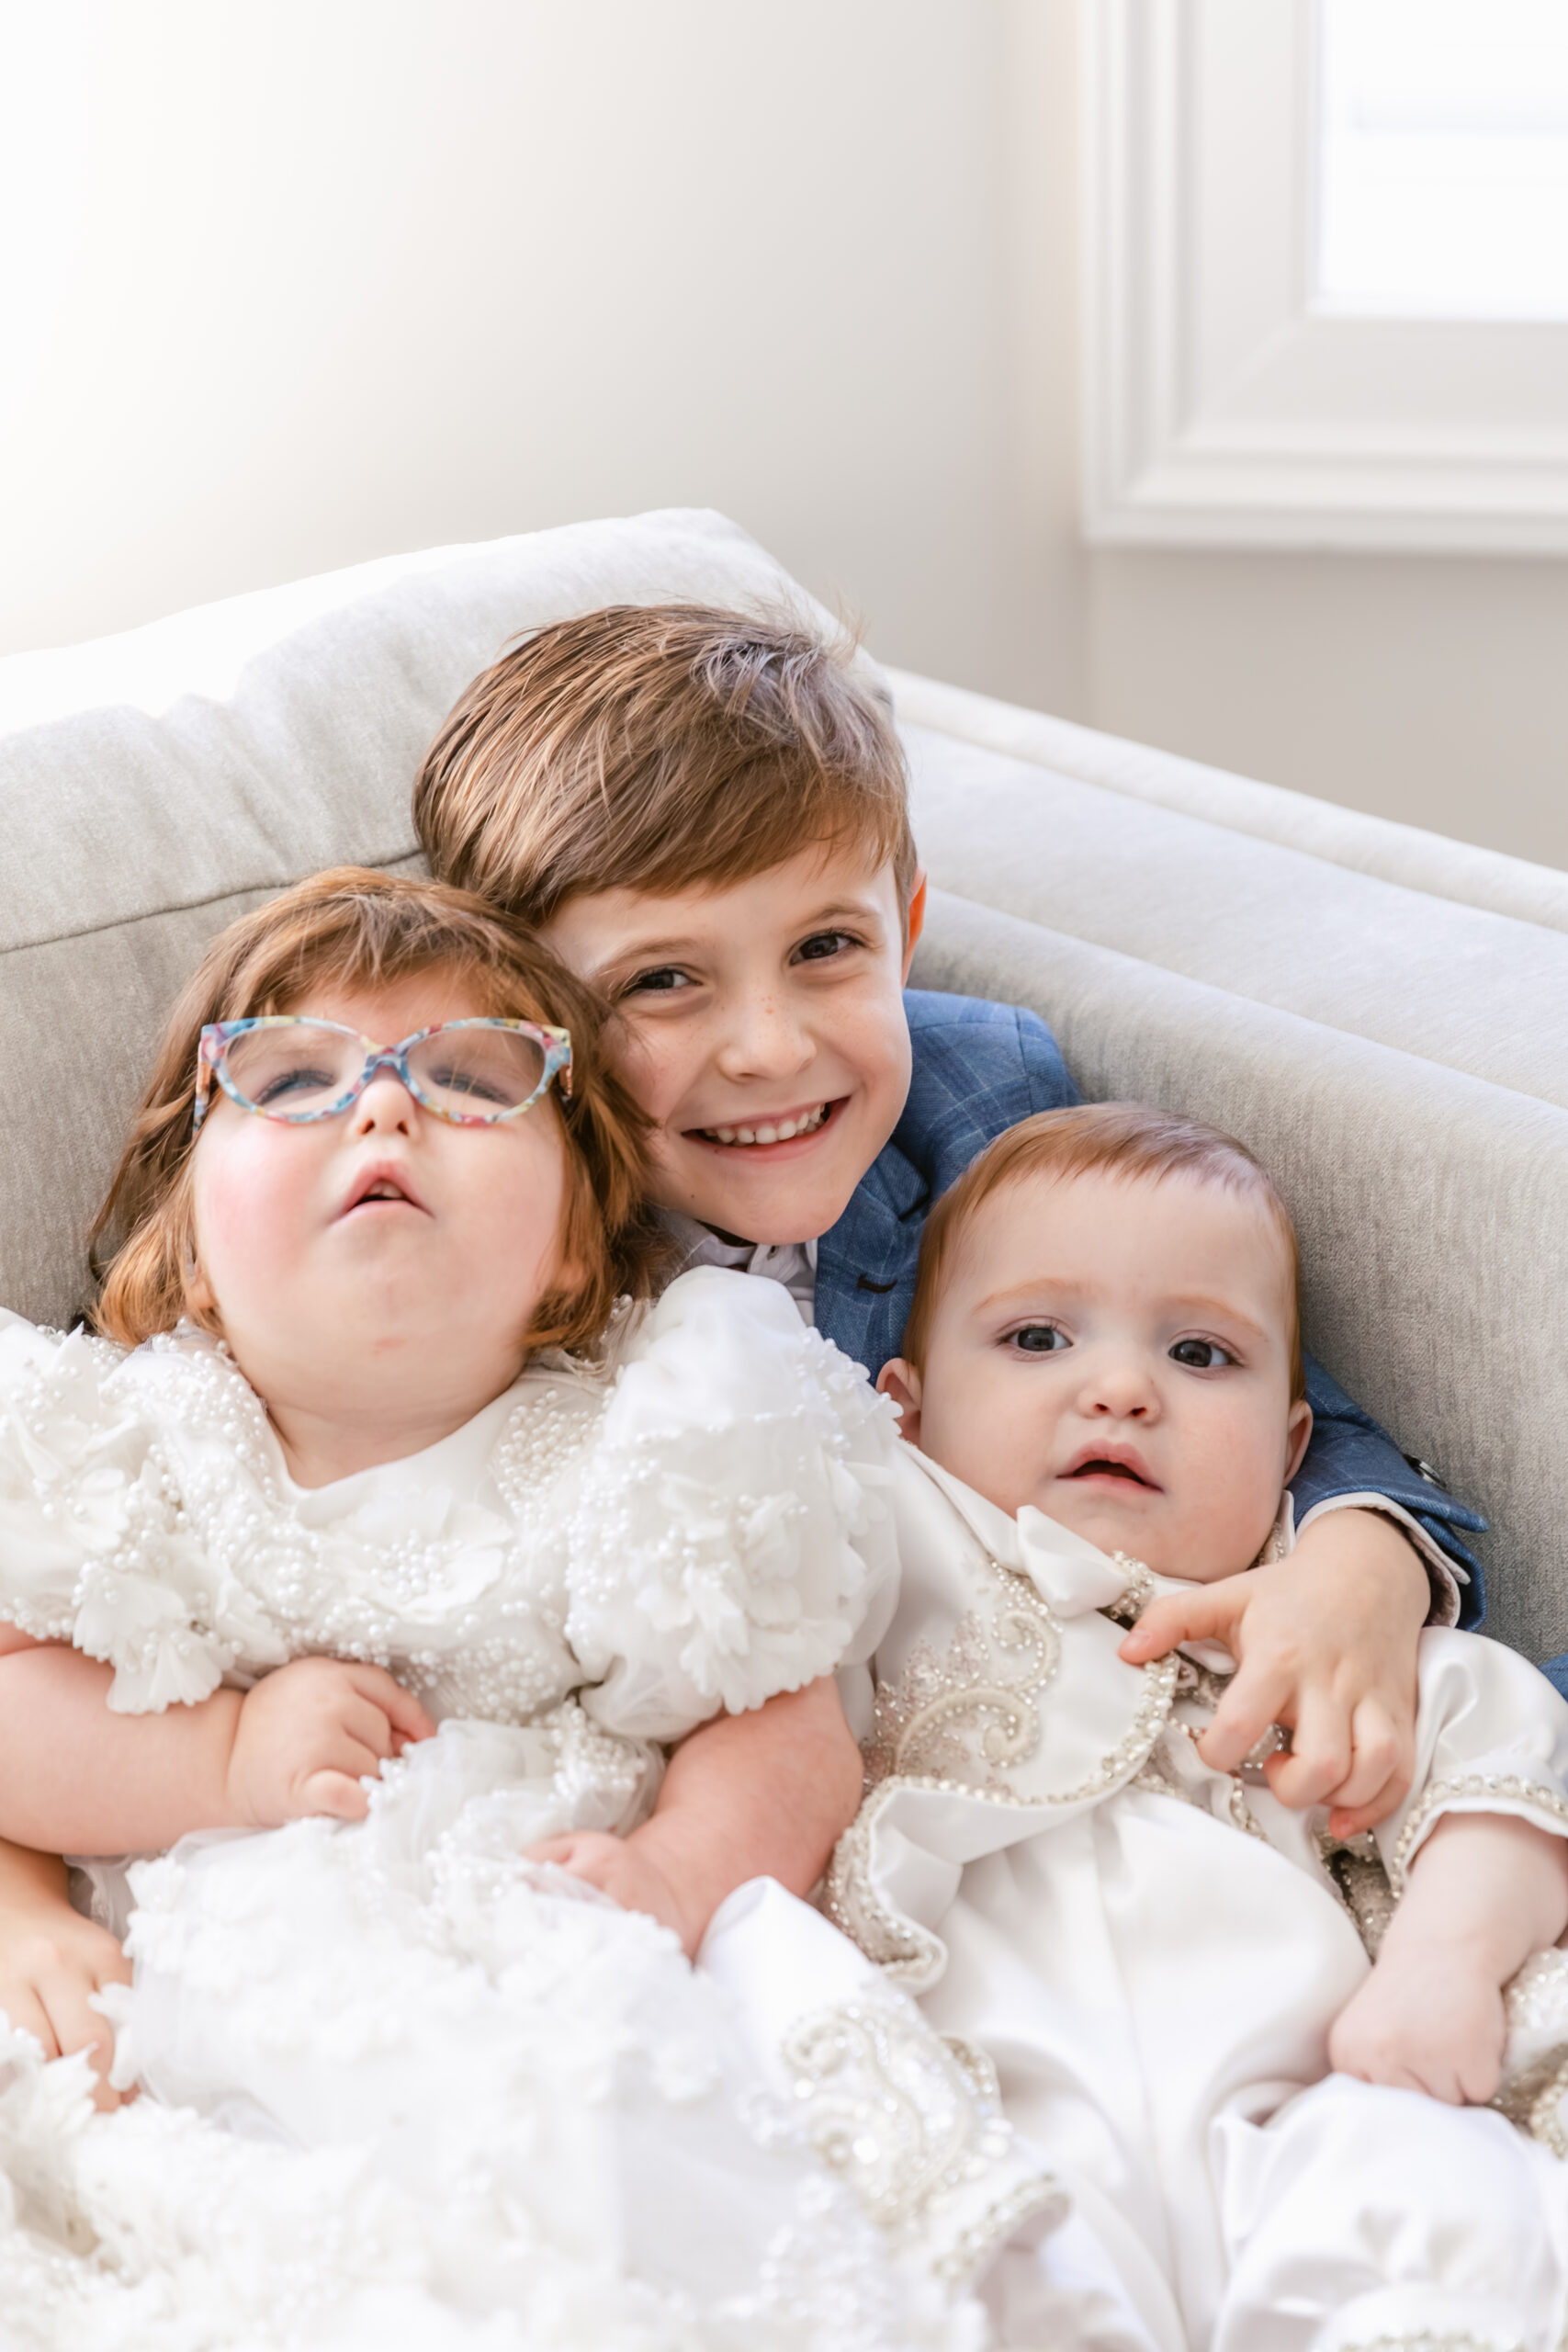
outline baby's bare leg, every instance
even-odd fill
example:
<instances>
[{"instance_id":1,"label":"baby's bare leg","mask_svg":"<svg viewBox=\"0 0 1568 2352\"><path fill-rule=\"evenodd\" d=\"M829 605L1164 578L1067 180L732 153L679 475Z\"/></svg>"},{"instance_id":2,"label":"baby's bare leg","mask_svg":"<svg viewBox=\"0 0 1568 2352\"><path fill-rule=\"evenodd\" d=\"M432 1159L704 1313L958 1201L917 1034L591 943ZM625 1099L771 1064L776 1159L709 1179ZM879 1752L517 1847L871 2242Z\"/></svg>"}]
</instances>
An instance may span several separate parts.
<instances>
[{"instance_id":1,"label":"baby's bare leg","mask_svg":"<svg viewBox=\"0 0 1568 2352\"><path fill-rule=\"evenodd\" d=\"M57 1857L0 1841L0 2008L12 2025L36 2036L50 2059L87 2049L99 2079L96 2103L107 2109L119 2102L104 2079L113 2054L113 2037L106 2019L88 2006L89 1996L109 1984L130 1983L131 1971L117 1939L76 1912L68 1901L64 1863Z\"/></svg>"},{"instance_id":2,"label":"baby's bare leg","mask_svg":"<svg viewBox=\"0 0 1568 2352\"><path fill-rule=\"evenodd\" d=\"M1530 1955L1555 1943L1568 1923L1568 1842L1516 1815L1450 1814L1438 1824L1417 1856L1371 1976L1335 2021L1328 2050L1335 2070L1371 2083L1421 2091L1453 2104L1483 2104L1497 2090L1506 2033L1501 1989Z\"/></svg>"}]
</instances>

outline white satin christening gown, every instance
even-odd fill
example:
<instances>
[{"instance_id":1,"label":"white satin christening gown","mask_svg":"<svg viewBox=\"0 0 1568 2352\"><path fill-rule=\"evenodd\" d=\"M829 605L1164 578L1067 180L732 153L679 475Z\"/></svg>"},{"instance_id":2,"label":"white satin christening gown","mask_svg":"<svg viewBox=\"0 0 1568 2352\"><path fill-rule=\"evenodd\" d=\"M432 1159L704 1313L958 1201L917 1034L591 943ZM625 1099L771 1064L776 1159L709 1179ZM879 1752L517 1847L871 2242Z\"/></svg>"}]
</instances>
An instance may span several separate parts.
<instances>
[{"instance_id":1,"label":"white satin christening gown","mask_svg":"<svg viewBox=\"0 0 1568 2352\"><path fill-rule=\"evenodd\" d=\"M99 1916L128 1933L136 1984L115 1997L116 2080L144 2094L114 2116L92 2114L82 2058L51 2064L0 2018L0 2345L47 2352L214 2352L275 2346L479 2352L974 2352L986 2328L967 2285L1010 2232L1038 2238L1062 2200L1002 2119L982 2059L942 2040L828 1921L765 1880L738 1890L716 1918L695 1970L658 1924L522 1857L525 1847L568 1829L627 1830L652 1808L666 1744L723 1709L742 1710L870 1654L896 1600L886 1410L775 1285L702 1269L620 1328L603 1367L540 1362L467 1427L419 1455L308 1492L292 1484L261 1403L220 1346L188 1329L137 1350L0 1325L0 1617L113 1664L110 1706L133 1713L191 1702L312 1652L381 1663L423 1700L441 1727L373 1782L367 1821L187 1838L167 1857L81 1864Z\"/></svg>"},{"instance_id":2,"label":"white satin christening gown","mask_svg":"<svg viewBox=\"0 0 1568 2352\"><path fill-rule=\"evenodd\" d=\"M1286 1811L1254 1768L1236 1777L1209 1770L1195 1750L1230 1660L1179 1656L1135 1669L1116 1656L1122 1632L1161 1581L1026 1509L1015 1520L906 1447L894 1489L903 1580L897 1611L869 1668L840 1677L867 1757L870 1794L830 1872L828 1910L942 2030L973 2038L996 2063L1007 2113L1068 2188L1074 2217L1028 2255L1007 2254L987 2290L1007 2341L1095 2352L1558 2352L1568 2319L1568 1953L1531 1960L1509 1991L1510 2044L1499 2111L1461 2108L1328 2075L1328 2028L1369 1971L1369 1954L1422 1840L1448 1811L1506 1813L1568 1835L1568 1708L1534 1668L1496 1643L1450 1631L1422 1636L1416 1779L1402 1808L1371 1838L1334 1846L1322 1811Z\"/></svg>"}]
</instances>

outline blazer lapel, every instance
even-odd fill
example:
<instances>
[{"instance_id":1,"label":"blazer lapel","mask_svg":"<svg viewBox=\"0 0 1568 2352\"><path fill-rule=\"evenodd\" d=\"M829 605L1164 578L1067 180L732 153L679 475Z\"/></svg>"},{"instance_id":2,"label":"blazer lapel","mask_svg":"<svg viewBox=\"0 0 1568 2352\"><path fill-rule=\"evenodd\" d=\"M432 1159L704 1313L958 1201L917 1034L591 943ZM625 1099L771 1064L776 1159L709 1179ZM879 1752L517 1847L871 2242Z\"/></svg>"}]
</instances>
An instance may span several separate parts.
<instances>
[{"instance_id":1,"label":"blazer lapel","mask_svg":"<svg viewBox=\"0 0 1568 2352\"><path fill-rule=\"evenodd\" d=\"M815 1320L819 1330L874 1377L884 1363L897 1351L912 1299L928 1186L919 1172L898 1147L890 1141L856 1190L843 1216L818 1244Z\"/></svg>"}]
</instances>

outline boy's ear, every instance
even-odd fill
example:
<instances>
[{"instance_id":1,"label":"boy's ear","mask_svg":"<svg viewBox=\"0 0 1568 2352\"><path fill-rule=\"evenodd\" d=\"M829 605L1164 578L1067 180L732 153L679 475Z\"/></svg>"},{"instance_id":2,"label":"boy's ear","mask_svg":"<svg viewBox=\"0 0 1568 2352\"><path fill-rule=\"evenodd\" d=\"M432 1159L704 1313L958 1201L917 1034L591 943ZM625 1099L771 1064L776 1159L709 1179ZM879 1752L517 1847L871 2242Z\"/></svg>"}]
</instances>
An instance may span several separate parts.
<instances>
[{"instance_id":1,"label":"boy's ear","mask_svg":"<svg viewBox=\"0 0 1568 2352\"><path fill-rule=\"evenodd\" d=\"M1287 1426L1288 1455L1283 1483L1288 1486L1301 1465L1309 1443L1314 1422L1312 1408L1304 1398L1296 1400L1292 1406Z\"/></svg>"},{"instance_id":2,"label":"boy's ear","mask_svg":"<svg viewBox=\"0 0 1568 2352\"><path fill-rule=\"evenodd\" d=\"M927 876L924 868L918 868L906 918L906 938L901 978L907 983L913 956L923 928L927 894Z\"/></svg>"},{"instance_id":3,"label":"boy's ear","mask_svg":"<svg viewBox=\"0 0 1568 2352\"><path fill-rule=\"evenodd\" d=\"M878 1393L889 1397L900 1409L900 1437L918 1446L919 1442L921 1385L919 1373L903 1359L892 1359L884 1366L875 1383Z\"/></svg>"}]
</instances>

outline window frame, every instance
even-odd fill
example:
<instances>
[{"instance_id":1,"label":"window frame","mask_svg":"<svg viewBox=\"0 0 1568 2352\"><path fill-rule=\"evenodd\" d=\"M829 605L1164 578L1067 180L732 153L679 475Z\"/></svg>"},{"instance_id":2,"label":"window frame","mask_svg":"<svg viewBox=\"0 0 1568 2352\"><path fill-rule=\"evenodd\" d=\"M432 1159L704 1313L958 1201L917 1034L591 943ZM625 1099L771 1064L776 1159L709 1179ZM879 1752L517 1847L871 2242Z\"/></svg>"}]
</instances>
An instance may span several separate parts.
<instances>
[{"instance_id":1,"label":"window frame","mask_svg":"<svg viewBox=\"0 0 1568 2352\"><path fill-rule=\"evenodd\" d=\"M1096 545L1346 548L1555 555L1568 552L1568 322L1386 319L1314 313L1309 276L1314 205L1312 134L1317 0L1081 0L1085 69L1084 537Z\"/></svg>"}]
</instances>

